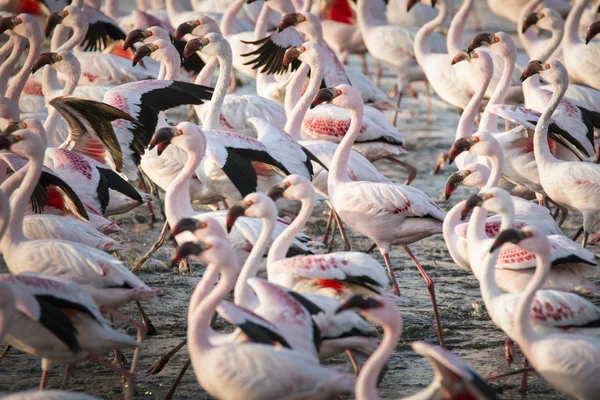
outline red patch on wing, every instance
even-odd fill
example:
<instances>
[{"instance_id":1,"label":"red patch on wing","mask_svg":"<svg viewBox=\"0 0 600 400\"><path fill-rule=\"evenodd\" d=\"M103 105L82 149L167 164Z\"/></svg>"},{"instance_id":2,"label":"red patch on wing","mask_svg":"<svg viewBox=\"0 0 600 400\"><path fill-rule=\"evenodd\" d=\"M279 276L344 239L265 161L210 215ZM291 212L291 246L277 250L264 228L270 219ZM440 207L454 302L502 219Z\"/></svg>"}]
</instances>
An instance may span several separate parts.
<instances>
[{"instance_id":1,"label":"red patch on wing","mask_svg":"<svg viewBox=\"0 0 600 400\"><path fill-rule=\"evenodd\" d=\"M338 137L344 137L348 130L350 125L350 119L342 120L331 118L326 118L322 117L314 118L304 118L303 125L304 130L313 137L318 139L319 135ZM368 128L362 123L359 135L361 134Z\"/></svg>"},{"instance_id":2,"label":"red patch on wing","mask_svg":"<svg viewBox=\"0 0 600 400\"><path fill-rule=\"evenodd\" d=\"M97 138L92 137L88 137L79 143L77 151L82 154L104 164L106 155L106 149L103 143Z\"/></svg>"},{"instance_id":3,"label":"red patch on wing","mask_svg":"<svg viewBox=\"0 0 600 400\"><path fill-rule=\"evenodd\" d=\"M26 13L33 15L43 15L42 10L39 1L33 0L21 0L17 2L17 7L16 14Z\"/></svg>"},{"instance_id":4,"label":"red patch on wing","mask_svg":"<svg viewBox=\"0 0 600 400\"><path fill-rule=\"evenodd\" d=\"M28 95L37 95L42 96L43 94L42 86L41 82L36 81L32 80L28 80L25 85L24 89L23 90L23 94Z\"/></svg>"},{"instance_id":5,"label":"red patch on wing","mask_svg":"<svg viewBox=\"0 0 600 400\"><path fill-rule=\"evenodd\" d=\"M274 174L272 167L268 164L263 163L255 161L252 161L251 163L256 172L258 176L270 176Z\"/></svg>"},{"instance_id":6,"label":"red patch on wing","mask_svg":"<svg viewBox=\"0 0 600 400\"><path fill-rule=\"evenodd\" d=\"M88 72L83 72L82 75L82 77L86 78L90 83L92 83L98 78L97 76L92 74Z\"/></svg>"},{"instance_id":7,"label":"red patch on wing","mask_svg":"<svg viewBox=\"0 0 600 400\"><path fill-rule=\"evenodd\" d=\"M502 249L498 258L498 263L505 264L519 264L528 261L534 260L536 256L534 253L525 250L515 245L510 246L504 246Z\"/></svg>"},{"instance_id":8,"label":"red patch on wing","mask_svg":"<svg viewBox=\"0 0 600 400\"><path fill-rule=\"evenodd\" d=\"M317 283L322 287L325 288L329 288L334 290L339 293L343 291L345 286L343 282L337 280L327 279L317 279Z\"/></svg>"},{"instance_id":9,"label":"red patch on wing","mask_svg":"<svg viewBox=\"0 0 600 400\"><path fill-rule=\"evenodd\" d=\"M354 21L353 20L353 16L351 8L346 0L335 0L335 1L330 11L329 19L339 22L352 25Z\"/></svg>"},{"instance_id":10,"label":"red patch on wing","mask_svg":"<svg viewBox=\"0 0 600 400\"><path fill-rule=\"evenodd\" d=\"M57 190L51 187L48 191L48 198L46 202L46 206L52 207L64 211L64 200L62 194Z\"/></svg>"},{"instance_id":11,"label":"red patch on wing","mask_svg":"<svg viewBox=\"0 0 600 400\"><path fill-rule=\"evenodd\" d=\"M592 183L588 180L577 180L576 183L578 185L582 185L588 184Z\"/></svg>"},{"instance_id":12,"label":"red patch on wing","mask_svg":"<svg viewBox=\"0 0 600 400\"><path fill-rule=\"evenodd\" d=\"M121 45L112 46L111 54L130 60L134 59L133 58L133 53L129 50L123 50L123 48Z\"/></svg>"},{"instance_id":13,"label":"red patch on wing","mask_svg":"<svg viewBox=\"0 0 600 400\"><path fill-rule=\"evenodd\" d=\"M219 118L220 126L226 129L234 130L234 129L229 123L223 114L224 113L220 113Z\"/></svg>"},{"instance_id":14,"label":"red patch on wing","mask_svg":"<svg viewBox=\"0 0 600 400\"><path fill-rule=\"evenodd\" d=\"M525 150L527 153L531 153L535 151L534 150L533 137L531 137L526 140L525 141ZM548 143L550 151L553 155L556 153L556 142L548 137Z\"/></svg>"}]
</instances>

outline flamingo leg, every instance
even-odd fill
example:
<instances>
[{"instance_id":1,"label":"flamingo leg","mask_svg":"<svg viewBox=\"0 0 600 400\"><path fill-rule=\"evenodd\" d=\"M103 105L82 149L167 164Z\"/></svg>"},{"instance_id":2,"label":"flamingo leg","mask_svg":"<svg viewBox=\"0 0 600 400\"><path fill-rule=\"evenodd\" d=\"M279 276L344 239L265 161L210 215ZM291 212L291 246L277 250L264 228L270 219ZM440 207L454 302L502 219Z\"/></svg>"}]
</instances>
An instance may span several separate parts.
<instances>
[{"instance_id":1,"label":"flamingo leg","mask_svg":"<svg viewBox=\"0 0 600 400\"><path fill-rule=\"evenodd\" d=\"M415 264L417 268L421 274L426 284L426 286L430 296L433 308L435 320L436 321L438 337L439 337L440 347L445 348L445 344L440 320L439 316L434 287L434 283L421 265L412 252L407 246L404 246L404 249L410 257Z\"/></svg>"},{"instance_id":2,"label":"flamingo leg","mask_svg":"<svg viewBox=\"0 0 600 400\"><path fill-rule=\"evenodd\" d=\"M417 174L417 169L412 165L408 163L391 156L385 158L389 159L388 160L408 170L408 175L404 183L406 185L408 185L413 181Z\"/></svg>"},{"instance_id":3,"label":"flamingo leg","mask_svg":"<svg viewBox=\"0 0 600 400\"><path fill-rule=\"evenodd\" d=\"M381 82L382 70L380 62L376 59L374 59L375 68L376 80L376 86L378 86L379 87Z\"/></svg>"},{"instance_id":4,"label":"flamingo leg","mask_svg":"<svg viewBox=\"0 0 600 400\"><path fill-rule=\"evenodd\" d=\"M505 359L508 365L511 365L514 360L514 342L507 336L505 340L504 349L504 351Z\"/></svg>"},{"instance_id":5,"label":"flamingo leg","mask_svg":"<svg viewBox=\"0 0 600 400\"><path fill-rule=\"evenodd\" d=\"M488 381L492 381L509 376L517 375L522 373L526 370L522 368L517 370L498 374L488 376L486 379ZM533 371L532 367L529 366L527 369L529 371Z\"/></svg>"},{"instance_id":6,"label":"flamingo leg","mask_svg":"<svg viewBox=\"0 0 600 400\"><path fill-rule=\"evenodd\" d=\"M332 225L331 229L332 229L331 239L328 247L328 251L331 253L335 244L335 239L337 232L336 225L337 227L337 221L334 216L334 220L332 221Z\"/></svg>"},{"instance_id":7,"label":"flamingo leg","mask_svg":"<svg viewBox=\"0 0 600 400\"><path fill-rule=\"evenodd\" d=\"M157 331L148 317L145 311L139 301L135 301L136 305L139 311L142 318L142 322L147 336L152 336L157 335Z\"/></svg>"},{"instance_id":8,"label":"flamingo leg","mask_svg":"<svg viewBox=\"0 0 600 400\"><path fill-rule=\"evenodd\" d=\"M65 369L65 373L64 374L62 383L60 387L60 390L64 390L65 389L71 374L71 373L75 367L75 364L68 364Z\"/></svg>"},{"instance_id":9,"label":"flamingo leg","mask_svg":"<svg viewBox=\"0 0 600 400\"><path fill-rule=\"evenodd\" d=\"M528 377L528 370L529 364L527 358L525 358L523 370L524 370L519 388L519 393L524 393L527 391L528 381L527 383Z\"/></svg>"},{"instance_id":10,"label":"flamingo leg","mask_svg":"<svg viewBox=\"0 0 600 400\"><path fill-rule=\"evenodd\" d=\"M398 284L392 267L390 258L388 253L382 251L382 253L388 272L389 275L392 282L393 289L393 293L398 296L400 296L400 292Z\"/></svg>"},{"instance_id":11,"label":"flamingo leg","mask_svg":"<svg viewBox=\"0 0 600 400\"><path fill-rule=\"evenodd\" d=\"M595 161L593 161L597 164L600 163L600 144L598 144L596 148L596 152Z\"/></svg>"},{"instance_id":12,"label":"flamingo leg","mask_svg":"<svg viewBox=\"0 0 600 400\"><path fill-rule=\"evenodd\" d=\"M370 73L366 56L366 54L357 54L359 58L360 58L364 73L370 80L371 78Z\"/></svg>"},{"instance_id":13,"label":"flamingo leg","mask_svg":"<svg viewBox=\"0 0 600 400\"><path fill-rule=\"evenodd\" d=\"M179 269L180 274L183 274L190 273L191 269L190 270L189 262L188 260L184 258L184 259L180 261L178 269Z\"/></svg>"},{"instance_id":14,"label":"flamingo leg","mask_svg":"<svg viewBox=\"0 0 600 400\"><path fill-rule=\"evenodd\" d=\"M324 234L322 238L321 242L325 244L328 242L328 237L330 232L331 226L333 219L333 209L330 209L330 211Z\"/></svg>"},{"instance_id":15,"label":"flamingo leg","mask_svg":"<svg viewBox=\"0 0 600 400\"><path fill-rule=\"evenodd\" d=\"M566 207L559 205L557 205L557 206L560 211L560 218L558 221L558 225L561 226L562 226L568 215L568 210Z\"/></svg>"},{"instance_id":16,"label":"flamingo leg","mask_svg":"<svg viewBox=\"0 0 600 400\"><path fill-rule=\"evenodd\" d=\"M350 350L348 350L346 351L349 359L357 375L358 376L360 372L361 368L359 361L352 351Z\"/></svg>"},{"instance_id":17,"label":"flamingo leg","mask_svg":"<svg viewBox=\"0 0 600 400\"><path fill-rule=\"evenodd\" d=\"M143 265L164 243L169 226L166 219L164 224L159 237L157 240L148 251L134 266L131 271L134 275Z\"/></svg>"},{"instance_id":18,"label":"flamingo leg","mask_svg":"<svg viewBox=\"0 0 600 400\"><path fill-rule=\"evenodd\" d=\"M140 176L138 180L138 187L143 191L147 193L149 192L148 185L147 187L146 182L144 176ZM153 224L157 222L156 218L151 202L148 202L147 205L150 218L150 224Z\"/></svg>"},{"instance_id":19,"label":"flamingo leg","mask_svg":"<svg viewBox=\"0 0 600 400\"><path fill-rule=\"evenodd\" d=\"M135 384L135 376L129 371L125 369L119 368L104 360L100 358L93 355L89 355L87 359L101 366L108 368L127 380L127 387L125 397L126 400L132 400L133 396Z\"/></svg>"},{"instance_id":20,"label":"flamingo leg","mask_svg":"<svg viewBox=\"0 0 600 400\"><path fill-rule=\"evenodd\" d=\"M44 390L47 384L48 376L48 370L43 368L42 373L39 386L39 390Z\"/></svg>"},{"instance_id":21,"label":"flamingo leg","mask_svg":"<svg viewBox=\"0 0 600 400\"><path fill-rule=\"evenodd\" d=\"M185 373L190 366L191 364L191 360L189 357L187 361L184 365L173 384L165 396L163 400L170 400L174 397L173 396Z\"/></svg>"},{"instance_id":22,"label":"flamingo leg","mask_svg":"<svg viewBox=\"0 0 600 400\"><path fill-rule=\"evenodd\" d=\"M446 161L449 157L449 153L447 152L441 152L439 156L435 166L432 172L435 175L439 173L443 168L444 165Z\"/></svg>"},{"instance_id":23,"label":"flamingo leg","mask_svg":"<svg viewBox=\"0 0 600 400\"><path fill-rule=\"evenodd\" d=\"M579 237L583 231L583 225L576 233L572 238L573 241L577 241Z\"/></svg>"},{"instance_id":24,"label":"flamingo leg","mask_svg":"<svg viewBox=\"0 0 600 400\"><path fill-rule=\"evenodd\" d=\"M222 201L225 211L226 210L230 209L229 208L228 204L224 198Z\"/></svg>"},{"instance_id":25,"label":"flamingo leg","mask_svg":"<svg viewBox=\"0 0 600 400\"><path fill-rule=\"evenodd\" d=\"M377 247L377 244L375 243L373 243L369 248L364 251L364 253L369 254Z\"/></svg>"},{"instance_id":26,"label":"flamingo leg","mask_svg":"<svg viewBox=\"0 0 600 400\"><path fill-rule=\"evenodd\" d=\"M344 242L344 251L351 251L351 246L344 227L342 222L339 216L335 211L336 210L332 210L337 223L337 225L341 235Z\"/></svg>"},{"instance_id":27,"label":"flamingo leg","mask_svg":"<svg viewBox=\"0 0 600 400\"><path fill-rule=\"evenodd\" d=\"M432 109L431 98L430 85L428 80L425 80L426 100L427 114L427 118L428 124L431 124L433 121Z\"/></svg>"},{"instance_id":28,"label":"flamingo leg","mask_svg":"<svg viewBox=\"0 0 600 400\"><path fill-rule=\"evenodd\" d=\"M188 340L184 339L180 343L167 353L164 355L156 362L146 371L146 376L153 375L158 373L162 371L166 365L170 360L171 357L179 351L182 347L186 345L187 341Z\"/></svg>"},{"instance_id":29,"label":"flamingo leg","mask_svg":"<svg viewBox=\"0 0 600 400\"><path fill-rule=\"evenodd\" d=\"M588 241L589 234L586 230L583 235L582 243L582 247L585 248L586 248Z\"/></svg>"},{"instance_id":30,"label":"flamingo leg","mask_svg":"<svg viewBox=\"0 0 600 400\"><path fill-rule=\"evenodd\" d=\"M7 345L2 353L1 355L0 353L0 361L2 361L6 356L9 352L12 347L13 346Z\"/></svg>"},{"instance_id":31,"label":"flamingo leg","mask_svg":"<svg viewBox=\"0 0 600 400\"><path fill-rule=\"evenodd\" d=\"M115 356L113 363L115 365L119 368L123 368L125 367L126 359L123 352L119 349L114 349L114 358ZM125 389L127 383L124 377L121 377L122 384Z\"/></svg>"}]
</instances>

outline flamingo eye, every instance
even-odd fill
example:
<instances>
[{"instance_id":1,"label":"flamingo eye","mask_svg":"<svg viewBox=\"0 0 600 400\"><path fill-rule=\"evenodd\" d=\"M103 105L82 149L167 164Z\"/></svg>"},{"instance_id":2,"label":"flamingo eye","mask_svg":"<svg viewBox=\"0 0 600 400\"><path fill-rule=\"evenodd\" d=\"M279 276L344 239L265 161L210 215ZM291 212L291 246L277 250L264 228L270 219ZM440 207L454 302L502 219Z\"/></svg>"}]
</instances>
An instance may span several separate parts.
<instances>
[{"instance_id":1,"label":"flamingo eye","mask_svg":"<svg viewBox=\"0 0 600 400\"><path fill-rule=\"evenodd\" d=\"M494 195L490 193L490 194L487 195L488 200L489 199L494 197Z\"/></svg>"},{"instance_id":2,"label":"flamingo eye","mask_svg":"<svg viewBox=\"0 0 600 400\"><path fill-rule=\"evenodd\" d=\"M546 69L550 69L551 67L551 65L550 64L546 64L545 67Z\"/></svg>"},{"instance_id":3,"label":"flamingo eye","mask_svg":"<svg viewBox=\"0 0 600 400\"><path fill-rule=\"evenodd\" d=\"M499 41L500 43L500 38L496 37L494 38L494 42L498 43Z\"/></svg>"},{"instance_id":4,"label":"flamingo eye","mask_svg":"<svg viewBox=\"0 0 600 400\"><path fill-rule=\"evenodd\" d=\"M183 131L181 130L177 130L177 135L183 135Z\"/></svg>"},{"instance_id":5,"label":"flamingo eye","mask_svg":"<svg viewBox=\"0 0 600 400\"><path fill-rule=\"evenodd\" d=\"M466 170L465 173L466 175L470 175L471 173L471 171L470 170Z\"/></svg>"},{"instance_id":6,"label":"flamingo eye","mask_svg":"<svg viewBox=\"0 0 600 400\"><path fill-rule=\"evenodd\" d=\"M207 225L204 221L201 225L201 228L206 228L207 226Z\"/></svg>"},{"instance_id":7,"label":"flamingo eye","mask_svg":"<svg viewBox=\"0 0 600 400\"><path fill-rule=\"evenodd\" d=\"M254 204L253 201L247 201L247 203L250 207L251 206Z\"/></svg>"},{"instance_id":8,"label":"flamingo eye","mask_svg":"<svg viewBox=\"0 0 600 400\"><path fill-rule=\"evenodd\" d=\"M69 11L64 10L66 11L64 11L66 17L67 16L69 15Z\"/></svg>"},{"instance_id":9,"label":"flamingo eye","mask_svg":"<svg viewBox=\"0 0 600 400\"><path fill-rule=\"evenodd\" d=\"M207 243L206 248L209 249L213 248L213 245L212 244L208 244Z\"/></svg>"},{"instance_id":10,"label":"flamingo eye","mask_svg":"<svg viewBox=\"0 0 600 400\"><path fill-rule=\"evenodd\" d=\"M530 238L534 235L529 231L524 231L524 233L525 237Z\"/></svg>"},{"instance_id":11,"label":"flamingo eye","mask_svg":"<svg viewBox=\"0 0 600 400\"><path fill-rule=\"evenodd\" d=\"M481 140L477 137L474 137L473 139L474 143L477 143Z\"/></svg>"},{"instance_id":12,"label":"flamingo eye","mask_svg":"<svg viewBox=\"0 0 600 400\"><path fill-rule=\"evenodd\" d=\"M199 20L195 20L195 23L199 25L201 25L201 22Z\"/></svg>"},{"instance_id":13,"label":"flamingo eye","mask_svg":"<svg viewBox=\"0 0 600 400\"><path fill-rule=\"evenodd\" d=\"M545 14L543 13L540 14L540 19L543 18L545 18Z\"/></svg>"},{"instance_id":14,"label":"flamingo eye","mask_svg":"<svg viewBox=\"0 0 600 400\"><path fill-rule=\"evenodd\" d=\"M17 21L19 24L23 22L21 18L17 18Z\"/></svg>"},{"instance_id":15,"label":"flamingo eye","mask_svg":"<svg viewBox=\"0 0 600 400\"><path fill-rule=\"evenodd\" d=\"M27 128L27 123L23 123L23 128Z\"/></svg>"},{"instance_id":16,"label":"flamingo eye","mask_svg":"<svg viewBox=\"0 0 600 400\"><path fill-rule=\"evenodd\" d=\"M60 56L57 57L58 61L62 61L63 60L63 56L58 55Z\"/></svg>"},{"instance_id":17,"label":"flamingo eye","mask_svg":"<svg viewBox=\"0 0 600 400\"><path fill-rule=\"evenodd\" d=\"M21 141L22 139L23 138L19 135L15 135L15 137L14 135L15 141Z\"/></svg>"},{"instance_id":18,"label":"flamingo eye","mask_svg":"<svg viewBox=\"0 0 600 400\"><path fill-rule=\"evenodd\" d=\"M337 89L337 94L340 95L342 94L342 91L339 89Z\"/></svg>"},{"instance_id":19,"label":"flamingo eye","mask_svg":"<svg viewBox=\"0 0 600 400\"><path fill-rule=\"evenodd\" d=\"M153 32L152 31L148 31L148 35L151 36L153 36Z\"/></svg>"},{"instance_id":20,"label":"flamingo eye","mask_svg":"<svg viewBox=\"0 0 600 400\"><path fill-rule=\"evenodd\" d=\"M301 46L300 49L302 52L305 52L306 50L305 46Z\"/></svg>"},{"instance_id":21,"label":"flamingo eye","mask_svg":"<svg viewBox=\"0 0 600 400\"><path fill-rule=\"evenodd\" d=\"M301 21L304 22L306 21L306 17L304 16L302 16Z\"/></svg>"},{"instance_id":22,"label":"flamingo eye","mask_svg":"<svg viewBox=\"0 0 600 400\"><path fill-rule=\"evenodd\" d=\"M291 182L287 181L289 182L285 182L285 184L288 188L289 187L292 185Z\"/></svg>"},{"instance_id":23,"label":"flamingo eye","mask_svg":"<svg viewBox=\"0 0 600 400\"><path fill-rule=\"evenodd\" d=\"M479 57L477 53L476 52L473 56L473 58L478 58Z\"/></svg>"}]
</instances>

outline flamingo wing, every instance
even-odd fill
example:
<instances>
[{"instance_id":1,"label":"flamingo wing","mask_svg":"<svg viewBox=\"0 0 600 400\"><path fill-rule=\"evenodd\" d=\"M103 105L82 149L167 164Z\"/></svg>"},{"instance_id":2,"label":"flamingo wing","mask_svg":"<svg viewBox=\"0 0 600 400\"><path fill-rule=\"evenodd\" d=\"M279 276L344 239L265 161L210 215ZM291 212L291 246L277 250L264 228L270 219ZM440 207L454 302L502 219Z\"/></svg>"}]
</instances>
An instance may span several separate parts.
<instances>
[{"instance_id":1,"label":"flamingo wing","mask_svg":"<svg viewBox=\"0 0 600 400\"><path fill-rule=\"evenodd\" d=\"M117 23L100 11L94 8L84 4L83 9L89 23L89 26L86 34L81 44L85 52L86 51L103 51L112 42L125 40L126 36L125 32L119 27Z\"/></svg>"},{"instance_id":2,"label":"flamingo wing","mask_svg":"<svg viewBox=\"0 0 600 400\"><path fill-rule=\"evenodd\" d=\"M281 74L288 71L288 67L284 66L283 61L286 50L291 47L301 45L304 41L294 26L290 26L281 31L276 32L271 35L259 40L253 42L247 41L241 41L244 43L259 46L256 50L240 55L243 57L257 56L254 58L244 63L244 65L252 65L252 69L258 69L262 67L261 73L270 74ZM294 71L298 69L301 63L299 60L294 60L291 65L291 70Z\"/></svg>"},{"instance_id":3,"label":"flamingo wing","mask_svg":"<svg viewBox=\"0 0 600 400\"><path fill-rule=\"evenodd\" d=\"M549 325L563 327L583 327L600 321L600 308L579 295L571 293L552 290L541 290L536 293L531 309L531 317L537 321Z\"/></svg>"}]
</instances>

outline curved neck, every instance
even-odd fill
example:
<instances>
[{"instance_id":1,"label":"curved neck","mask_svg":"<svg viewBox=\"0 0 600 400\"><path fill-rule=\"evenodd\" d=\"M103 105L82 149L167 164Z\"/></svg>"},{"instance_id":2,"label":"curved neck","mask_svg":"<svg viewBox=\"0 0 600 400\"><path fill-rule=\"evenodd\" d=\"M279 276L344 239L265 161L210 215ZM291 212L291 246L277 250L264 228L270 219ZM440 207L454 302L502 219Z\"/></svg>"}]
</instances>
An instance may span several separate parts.
<instances>
[{"instance_id":1,"label":"curved neck","mask_svg":"<svg viewBox=\"0 0 600 400\"><path fill-rule=\"evenodd\" d=\"M542 60L544 62L548 60L560 45L563 38L564 30L564 25L561 21L556 28L551 31L552 36L547 42L540 53L536 55L534 59Z\"/></svg>"},{"instance_id":2,"label":"curved neck","mask_svg":"<svg viewBox=\"0 0 600 400\"><path fill-rule=\"evenodd\" d=\"M525 32L522 32L522 30L525 18L534 11L537 6L541 3L541 0L532 0L527 3L521 10L519 15L519 19L517 25L517 35L531 59L537 59L539 58L533 57L532 53L539 44L541 39L536 35L533 28L529 29Z\"/></svg>"},{"instance_id":3,"label":"curved neck","mask_svg":"<svg viewBox=\"0 0 600 400\"><path fill-rule=\"evenodd\" d=\"M0 95L4 95L7 90L9 77L14 69L17 62L20 57L23 50L25 46L25 39L19 35L15 34L12 34L9 40L4 46L9 46L12 51L8 57L3 61L0 67Z\"/></svg>"},{"instance_id":4,"label":"curved neck","mask_svg":"<svg viewBox=\"0 0 600 400\"><path fill-rule=\"evenodd\" d=\"M451 22L447 37L447 47L449 50L449 54L453 55L464 49L464 39L463 37L465 24L473 6L473 0L465 0Z\"/></svg>"},{"instance_id":5,"label":"curved neck","mask_svg":"<svg viewBox=\"0 0 600 400\"><path fill-rule=\"evenodd\" d=\"M8 40L0 47L0 62L4 62L6 59L12 52L13 47L14 43L14 39L15 35L10 35Z\"/></svg>"},{"instance_id":6,"label":"curved neck","mask_svg":"<svg viewBox=\"0 0 600 400\"><path fill-rule=\"evenodd\" d=\"M552 154L549 147L547 137L552 115L558 106L567 89L567 85L564 79L560 79L557 83L553 83L554 90L551 99L536 125L534 137L534 155L541 175L542 169L550 164L558 161Z\"/></svg>"},{"instance_id":7,"label":"curved neck","mask_svg":"<svg viewBox=\"0 0 600 400\"><path fill-rule=\"evenodd\" d=\"M24 88L33 66L40 52L42 39L40 28L37 25L36 28L31 30L30 35L27 39L29 40L29 52L23 67L14 79L13 83L9 86L6 92L6 97L18 104L20 96Z\"/></svg>"},{"instance_id":8,"label":"curved neck","mask_svg":"<svg viewBox=\"0 0 600 400\"><path fill-rule=\"evenodd\" d=\"M485 229L486 220L488 213L483 207L476 207L473 211L467 227L467 242L469 245L469 258L471 261L471 253L479 250L480 249L473 250L472 248L476 246L488 238ZM473 263L471 263L471 267L473 270ZM478 263L482 261L479 259Z\"/></svg>"},{"instance_id":9,"label":"curved neck","mask_svg":"<svg viewBox=\"0 0 600 400\"><path fill-rule=\"evenodd\" d=\"M566 20L565 27L565 35L564 39L565 43L565 46L578 44L583 43L579 37L579 26L582 15L585 7L589 2L588 0L576 0L574 5L571 10Z\"/></svg>"},{"instance_id":10,"label":"curved neck","mask_svg":"<svg viewBox=\"0 0 600 400\"><path fill-rule=\"evenodd\" d=\"M207 116L204 122L204 129L219 129L219 119L224 99L228 89L232 70L232 55L230 46L226 46L222 46L223 51L217 54L219 65L219 74L209 108Z\"/></svg>"},{"instance_id":11,"label":"curved neck","mask_svg":"<svg viewBox=\"0 0 600 400\"><path fill-rule=\"evenodd\" d=\"M494 187L498 186L498 184L502 175L504 167L504 155L502 149L498 149L494 154L488 157L491 165L490 170L490 174L486 183L481 190L483 191L488 190Z\"/></svg>"},{"instance_id":12,"label":"curved neck","mask_svg":"<svg viewBox=\"0 0 600 400\"><path fill-rule=\"evenodd\" d=\"M357 379L356 386L356 400L374 400L378 399L377 384L380 374L386 363L395 350L402 331L402 324L400 318L393 318L383 326L384 333L384 337L377 349L368 359L363 366Z\"/></svg>"},{"instance_id":13,"label":"curved neck","mask_svg":"<svg viewBox=\"0 0 600 400\"><path fill-rule=\"evenodd\" d=\"M493 74L491 61L485 65L484 69L480 71L479 85L476 91L469 101L462 114L459 120L456 132L455 139L472 136L474 128L475 119L478 114L484 96L491 80Z\"/></svg>"},{"instance_id":14,"label":"curved neck","mask_svg":"<svg viewBox=\"0 0 600 400\"><path fill-rule=\"evenodd\" d=\"M295 237L305 225L309 219L314 208L315 194L313 190L309 195L301 200L301 209L298 215L291 224L287 226L285 230L278 236L272 244L267 257L267 269L276 262L285 258L288 250Z\"/></svg>"},{"instance_id":15,"label":"curved neck","mask_svg":"<svg viewBox=\"0 0 600 400\"><path fill-rule=\"evenodd\" d=\"M173 227L180 219L189 217L195 213L190 204L190 184L196 170L200 163L205 152L193 151L188 153L188 158L184 166L173 181L169 185L166 192L164 201L166 218L169 225Z\"/></svg>"},{"instance_id":16,"label":"curved neck","mask_svg":"<svg viewBox=\"0 0 600 400\"><path fill-rule=\"evenodd\" d=\"M308 78L307 77L310 67L307 63L302 63L299 68L294 74L286 90L284 102L286 115L290 118L295 106L297 105L301 97L302 88L304 84ZM297 138L294 132L287 132L296 140L301 140L300 133L299 131Z\"/></svg>"},{"instance_id":17,"label":"curved neck","mask_svg":"<svg viewBox=\"0 0 600 400\"><path fill-rule=\"evenodd\" d=\"M42 78L42 88L45 98L46 102L50 101L56 93L64 89L59 81L57 71L50 66L43 67Z\"/></svg>"},{"instance_id":18,"label":"curved neck","mask_svg":"<svg viewBox=\"0 0 600 400\"><path fill-rule=\"evenodd\" d=\"M432 53L429 44L429 38L432 32L444 22L448 14L445 0L440 0L438 3L438 15L432 20L428 22L419 29L415 37L414 44L415 53L417 58L418 59Z\"/></svg>"},{"instance_id":19,"label":"curved neck","mask_svg":"<svg viewBox=\"0 0 600 400\"><path fill-rule=\"evenodd\" d=\"M254 40L258 40L262 39L266 37L269 25L270 16L272 11L268 5L264 3L256 23L254 33Z\"/></svg>"},{"instance_id":20,"label":"curved neck","mask_svg":"<svg viewBox=\"0 0 600 400\"><path fill-rule=\"evenodd\" d=\"M230 35L235 34L235 21L238 14L240 10L246 2L246 0L236 0L230 4L223 16L221 20L219 28L223 36L226 37Z\"/></svg>"},{"instance_id":21,"label":"curved neck","mask_svg":"<svg viewBox=\"0 0 600 400\"><path fill-rule=\"evenodd\" d=\"M200 281L197 285L190 299L189 305L188 320L188 327L191 322L191 318L193 315L192 311L196 310L201 301L209 294L214 285L217 281L219 276L219 269L213 264L207 265L207 267Z\"/></svg>"},{"instance_id":22,"label":"curved neck","mask_svg":"<svg viewBox=\"0 0 600 400\"><path fill-rule=\"evenodd\" d=\"M370 28L377 26L385 24L373 16L372 11L370 5L370 0L357 0L357 10L356 15L359 28L363 34Z\"/></svg>"},{"instance_id":23,"label":"curved neck","mask_svg":"<svg viewBox=\"0 0 600 400\"><path fill-rule=\"evenodd\" d=\"M208 86L211 84L212 77L219 63L217 59L215 57L208 59L208 61L199 73L195 79L194 84Z\"/></svg>"},{"instance_id":24,"label":"curved neck","mask_svg":"<svg viewBox=\"0 0 600 400\"><path fill-rule=\"evenodd\" d=\"M290 134L295 140L300 140L300 133L303 119L315 96L319 91L321 82L324 75L324 71L323 64L319 57L313 57L308 61L303 62L308 63L311 71L311 75L307 89L293 109L286 123L284 130ZM296 72L300 72L301 68ZM303 77L299 77L300 80Z\"/></svg>"},{"instance_id":25,"label":"curved neck","mask_svg":"<svg viewBox=\"0 0 600 400\"><path fill-rule=\"evenodd\" d=\"M259 305L256 295L247 282L248 279L256 276L263 257L270 241L276 224L276 216L262 218L262 229L259 236L243 266L234 289L234 302L238 305L242 305L247 308L252 309Z\"/></svg>"},{"instance_id":26,"label":"curved neck","mask_svg":"<svg viewBox=\"0 0 600 400\"><path fill-rule=\"evenodd\" d=\"M532 278L523 292L516 306L515 313L513 317L515 324L515 335L521 339L517 341L522 348L527 348L528 344L540 336L534 330L531 324L530 317L530 311L533 299L537 291L544 282L550 266L550 260L548 255L545 251L544 253L536 253L536 270Z\"/></svg>"},{"instance_id":27,"label":"curved neck","mask_svg":"<svg viewBox=\"0 0 600 400\"><path fill-rule=\"evenodd\" d=\"M502 55L504 63L504 68L499 82L488 104L503 104L510 88L515 66L516 56L516 50L514 44L508 42L507 47L507 55ZM479 131L492 132L498 132L498 116L488 111L487 106L482 117Z\"/></svg>"},{"instance_id":28,"label":"curved neck","mask_svg":"<svg viewBox=\"0 0 600 400\"><path fill-rule=\"evenodd\" d=\"M497 250L490 254L486 248L486 255L481 265L474 265L472 270L480 270L478 279L480 283L481 294L488 312L493 313L493 305L494 301L504 294L505 294L497 285L495 277L496 262L500 251Z\"/></svg>"},{"instance_id":29,"label":"curved neck","mask_svg":"<svg viewBox=\"0 0 600 400\"><path fill-rule=\"evenodd\" d=\"M161 64L164 68L162 77L157 79L170 80L177 80L181 66L181 60L179 55L174 47L172 47L164 50L166 50L165 56L160 59Z\"/></svg>"},{"instance_id":30,"label":"curved neck","mask_svg":"<svg viewBox=\"0 0 600 400\"><path fill-rule=\"evenodd\" d=\"M66 50L73 50L77 45L81 44L89 27L89 23L85 20L73 27L72 32L72 36L65 42L56 49L55 52L58 52Z\"/></svg>"},{"instance_id":31,"label":"curved neck","mask_svg":"<svg viewBox=\"0 0 600 400\"><path fill-rule=\"evenodd\" d=\"M453 249L449 244L453 242L455 237L456 237L455 230L456 227L461 224L461 212L464 207L466 200L464 200L457 204L449 211L444 219L443 224L443 236L445 241L448 245L448 249L453 259L457 258L452 254Z\"/></svg>"},{"instance_id":32,"label":"curved neck","mask_svg":"<svg viewBox=\"0 0 600 400\"><path fill-rule=\"evenodd\" d=\"M351 150L355 140L359 133L362 124L363 112L363 107L351 108L351 121L347 132L336 150L330 166L328 178L328 186L332 188L332 184L339 182L349 182L350 180L348 173L348 161Z\"/></svg>"}]
</instances>

